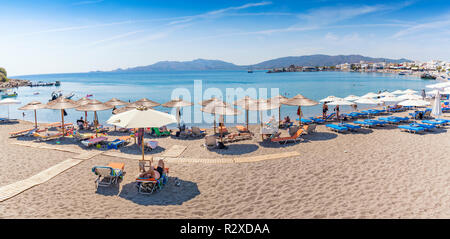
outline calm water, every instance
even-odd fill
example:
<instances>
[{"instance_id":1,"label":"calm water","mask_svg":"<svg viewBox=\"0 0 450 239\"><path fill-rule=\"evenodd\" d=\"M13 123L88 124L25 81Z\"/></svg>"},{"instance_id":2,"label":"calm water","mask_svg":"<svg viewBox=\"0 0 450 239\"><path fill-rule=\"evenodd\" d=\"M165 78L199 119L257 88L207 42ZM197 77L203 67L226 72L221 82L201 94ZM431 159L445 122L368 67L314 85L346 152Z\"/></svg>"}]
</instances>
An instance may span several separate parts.
<instances>
[{"instance_id":1,"label":"calm water","mask_svg":"<svg viewBox=\"0 0 450 239\"><path fill-rule=\"evenodd\" d=\"M170 100L173 90L177 88L186 88L191 94L191 101L199 102L194 99L194 81L199 79L202 83L202 88L205 99L210 97L205 89L218 87L225 96L226 88L241 88L245 90L249 88L267 88L266 95L261 94L262 99L272 97L270 88L279 89L280 94L290 97L301 94L317 101L330 95L345 97L351 94L360 95L381 90L393 91L399 89L403 90L409 88L419 91L425 88L425 85L431 83L415 77L376 73L328 72L303 72L267 74L263 71L256 71L252 74L242 71L202 71L204 72L124 73L86 73L16 76L14 78L30 80L34 82L41 81L48 82L61 81L61 87L23 87L16 89L21 105L10 105L10 117L34 121L33 111L25 111L25 117L21 116L23 111L17 110L20 106L35 100L47 103L51 97L51 93L56 90L62 90L64 94L76 93L72 99L76 100L89 94L93 94L92 98L102 101L106 101L114 97L118 98L124 101L134 101L145 97L158 102L163 103ZM60 111L44 109L46 110L38 110L38 122L53 122L60 121ZM303 107L303 112L306 117L321 114L321 105L310 107ZM66 121L73 122L85 114L69 108ZM283 106L281 110L282 116L290 115L292 119L296 117L296 107L290 106ZM100 121L104 123L111 115L111 110L98 112ZM189 114L190 110L185 108L183 112L183 121L189 122L188 118L194 119L194 113ZM209 125L212 119L210 115L204 115L206 120L197 125ZM156 107L157 110L173 113L172 108ZM278 117L278 111L273 111L263 116L264 121L272 114ZM7 115L7 106L0 106L2 117ZM243 113L241 116L234 117L235 121L243 121L245 117ZM200 105L192 108L192 112L199 112ZM88 113L88 120L92 120L93 113ZM226 98L226 101L231 102L237 99ZM345 111L350 109L344 106L340 110ZM257 113L253 112L249 116L256 117ZM182 98L189 100L186 95ZM33 95L37 91L40 95ZM231 116L227 121L233 120Z\"/></svg>"}]
</instances>

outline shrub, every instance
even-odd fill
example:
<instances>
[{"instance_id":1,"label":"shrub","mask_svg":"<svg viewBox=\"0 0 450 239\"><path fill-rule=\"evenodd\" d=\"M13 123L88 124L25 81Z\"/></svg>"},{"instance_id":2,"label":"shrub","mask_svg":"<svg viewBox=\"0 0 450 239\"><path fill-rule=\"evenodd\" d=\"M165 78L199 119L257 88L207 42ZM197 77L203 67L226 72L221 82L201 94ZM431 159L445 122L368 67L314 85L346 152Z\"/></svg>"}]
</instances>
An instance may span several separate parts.
<instances>
[{"instance_id":1,"label":"shrub","mask_svg":"<svg viewBox=\"0 0 450 239\"><path fill-rule=\"evenodd\" d=\"M7 73L5 69L1 67L0 68L0 73L1 73L6 77L7 77Z\"/></svg>"},{"instance_id":2,"label":"shrub","mask_svg":"<svg viewBox=\"0 0 450 239\"><path fill-rule=\"evenodd\" d=\"M1 72L0 73L0 82L6 82L7 81L7 77Z\"/></svg>"}]
</instances>

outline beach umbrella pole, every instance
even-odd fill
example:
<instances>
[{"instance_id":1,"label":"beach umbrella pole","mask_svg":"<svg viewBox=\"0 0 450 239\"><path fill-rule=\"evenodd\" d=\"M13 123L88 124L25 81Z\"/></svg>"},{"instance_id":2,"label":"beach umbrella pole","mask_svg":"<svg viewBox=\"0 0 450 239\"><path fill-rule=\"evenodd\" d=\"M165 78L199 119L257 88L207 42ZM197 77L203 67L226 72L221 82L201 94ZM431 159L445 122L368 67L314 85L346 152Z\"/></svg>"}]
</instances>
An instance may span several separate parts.
<instances>
[{"instance_id":1,"label":"beach umbrella pole","mask_svg":"<svg viewBox=\"0 0 450 239\"><path fill-rule=\"evenodd\" d=\"M61 109L62 124L62 126L61 124L62 131L63 137L65 132L64 131L65 128L64 125L64 111L65 110Z\"/></svg>"},{"instance_id":2,"label":"beach umbrella pole","mask_svg":"<svg viewBox=\"0 0 450 239\"><path fill-rule=\"evenodd\" d=\"M35 128L37 128L37 120L36 109L34 110L35 122Z\"/></svg>"},{"instance_id":3,"label":"beach umbrella pole","mask_svg":"<svg viewBox=\"0 0 450 239\"><path fill-rule=\"evenodd\" d=\"M279 108L279 128L281 128L281 105Z\"/></svg>"},{"instance_id":4,"label":"beach umbrella pole","mask_svg":"<svg viewBox=\"0 0 450 239\"><path fill-rule=\"evenodd\" d=\"M249 118L249 116L248 113L249 113L247 108L246 113L246 127L248 131Z\"/></svg>"},{"instance_id":5,"label":"beach umbrella pole","mask_svg":"<svg viewBox=\"0 0 450 239\"><path fill-rule=\"evenodd\" d=\"M141 142L142 152L142 160L144 160L144 136L142 133L142 136L140 134L140 138L141 136L142 138ZM141 131L144 132L146 131Z\"/></svg>"}]
</instances>

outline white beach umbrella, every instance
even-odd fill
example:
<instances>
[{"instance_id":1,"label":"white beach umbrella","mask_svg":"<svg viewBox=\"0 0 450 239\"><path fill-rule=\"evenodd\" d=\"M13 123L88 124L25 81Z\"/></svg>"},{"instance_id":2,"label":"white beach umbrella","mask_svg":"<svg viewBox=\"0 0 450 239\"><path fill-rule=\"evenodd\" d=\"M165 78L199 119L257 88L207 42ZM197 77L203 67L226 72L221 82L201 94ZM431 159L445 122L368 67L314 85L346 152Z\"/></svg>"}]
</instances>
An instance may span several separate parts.
<instances>
[{"instance_id":1,"label":"white beach umbrella","mask_svg":"<svg viewBox=\"0 0 450 239\"><path fill-rule=\"evenodd\" d=\"M362 98L371 98L378 97L378 94L371 92L370 92L362 96L360 97Z\"/></svg>"},{"instance_id":2,"label":"white beach umbrella","mask_svg":"<svg viewBox=\"0 0 450 239\"><path fill-rule=\"evenodd\" d=\"M361 97L354 95L350 95L346 97L343 99L349 101L354 101L359 99Z\"/></svg>"},{"instance_id":3,"label":"white beach umbrella","mask_svg":"<svg viewBox=\"0 0 450 239\"><path fill-rule=\"evenodd\" d=\"M430 105L430 103L421 99L410 99L408 100L403 101L399 103L398 104L398 105L407 106L413 106L420 107Z\"/></svg>"},{"instance_id":4,"label":"white beach umbrella","mask_svg":"<svg viewBox=\"0 0 450 239\"><path fill-rule=\"evenodd\" d=\"M401 90L397 90L390 93L397 95L403 94L405 93Z\"/></svg>"},{"instance_id":5,"label":"white beach umbrella","mask_svg":"<svg viewBox=\"0 0 450 239\"><path fill-rule=\"evenodd\" d=\"M403 95L396 97L402 100L407 100L418 99L422 99L422 96L417 95L413 94L406 94L404 95Z\"/></svg>"},{"instance_id":6,"label":"white beach umbrella","mask_svg":"<svg viewBox=\"0 0 450 239\"><path fill-rule=\"evenodd\" d=\"M384 92L383 92L379 94L378 95L378 96L383 97L384 96L391 95L391 93L386 91Z\"/></svg>"},{"instance_id":7,"label":"white beach umbrella","mask_svg":"<svg viewBox=\"0 0 450 239\"><path fill-rule=\"evenodd\" d=\"M319 102L330 102L335 100L342 99L342 98L334 96L329 96L325 98L320 100Z\"/></svg>"},{"instance_id":8,"label":"white beach umbrella","mask_svg":"<svg viewBox=\"0 0 450 239\"><path fill-rule=\"evenodd\" d=\"M132 110L117 114L110 117L106 123L125 128L134 128L161 127L173 123L177 123L177 119L173 115L151 109L143 106L139 106ZM142 137L142 160L144 160L144 140Z\"/></svg>"},{"instance_id":9,"label":"white beach umbrella","mask_svg":"<svg viewBox=\"0 0 450 239\"><path fill-rule=\"evenodd\" d=\"M437 89L442 89L448 87L450 87L450 82L443 82L441 83L433 84L425 86L428 88Z\"/></svg>"},{"instance_id":10,"label":"white beach umbrella","mask_svg":"<svg viewBox=\"0 0 450 239\"><path fill-rule=\"evenodd\" d=\"M411 94L419 92L411 89L408 89L402 92L405 94Z\"/></svg>"},{"instance_id":11,"label":"white beach umbrella","mask_svg":"<svg viewBox=\"0 0 450 239\"><path fill-rule=\"evenodd\" d=\"M387 97L383 97L379 99L378 100L382 102L399 102L403 100L395 96L385 96Z\"/></svg>"},{"instance_id":12,"label":"white beach umbrella","mask_svg":"<svg viewBox=\"0 0 450 239\"><path fill-rule=\"evenodd\" d=\"M341 100L337 100L327 103L327 105L343 105L341 106L348 105L354 105L357 103L352 102L342 99Z\"/></svg>"},{"instance_id":13,"label":"white beach umbrella","mask_svg":"<svg viewBox=\"0 0 450 239\"><path fill-rule=\"evenodd\" d=\"M14 104L21 104L21 102L17 100L9 98L5 99L4 99L0 101L0 105L8 105L8 120L10 115L9 110L9 105Z\"/></svg>"},{"instance_id":14,"label":"white beach umbrella","mask_svg":"<svg viewBox=\"0 0 450 239\"><path fill-rule=\"evenodd\" d=\"M361 98L353 102L360 104L380 104L381 102L379 100L371 98Z\"/></svg>"},{"instance_id":15,"label":"white beach umbrella","mask_svg":"<svg viewBox=\"0 0 450 239\"><path fill-rule=\"evenodd\" d=\"M441 116L442 114L441 104L440 99L440 95L438 91L435 95L435 98L434 103L432 107L432 111L431 114L435 115L437 117Z\"/></svg>"}]
</instances>

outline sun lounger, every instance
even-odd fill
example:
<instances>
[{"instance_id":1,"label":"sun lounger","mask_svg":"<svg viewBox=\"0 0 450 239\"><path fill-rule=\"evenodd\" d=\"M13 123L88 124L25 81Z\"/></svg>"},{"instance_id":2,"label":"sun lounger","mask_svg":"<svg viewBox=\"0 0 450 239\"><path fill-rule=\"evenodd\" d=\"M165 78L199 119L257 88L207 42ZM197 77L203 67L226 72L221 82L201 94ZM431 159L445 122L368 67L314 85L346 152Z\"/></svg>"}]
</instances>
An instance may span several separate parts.
<instances>
[{"instance_id":1,"label":"sun lounger","mask_svg":"<svg viewBox=\"0 0 450 239\"><path fill-rule=\"evenodd\" d=\"M387 122L382 120L368 119L363 120L366 122L373 123L376 125L381 126L383 126L389 123Z\"/></svg>"},{"instance_id":2,"label":"sun lounger","mask_svg":"<svg viewBox=\"0 0 450 239\"><path fill-rule=\"evenodd\" d=\"M338 133L347 132L349 129L348 128L340 125L332 124L329 124L325 125L325 126L333 131L340 132Z\"/></svg>"},{"instance_id":3,"label":"sun lounger","mask_svg":"<svg viewBox=\"0 0 450 239\"><path fill-rule=\"evenodd\" d=\"M206 136L205 137L205 141L204 146L208 148L213 148L217 147L217 137L213 135L208 135Z\"/></svg>"},{"instance_id":4,"label":"sun lounger","mask_svg":"<svg viewBox=\"0 0 450 239\"><path fill-rule=\"evenodd\" d=\"M422 123L428 124L438 127L440 127L449 123L449 121L448 120L440 119L436 119L432 120L422 120Z\"/></svg>"},{"instance_id":5,"label":"sun lounger","mask_svg":"<svg viewBox=\"0 0 450 239\"><path fill-rule=\"evenodd\" d=\"M342 126L348 128L348 130L353 131L355 131L361 128L361 126L347 123L342 123L337 125Z\"/></svg>"},{"instance_id":6,"label":"sun lounger","mask_svg":"<svg viewBox=\"0 0 450 239\"><path fill-rule=\"evenodd\" d=\"M37 140L44 141L56 139L63 137L63 134L61 133L51 133L53 134L47 133L43 133L43 134L36 132L34 132L33 135L35 137L39 139Z\"/></svg>"},{"instance_id":7,"label":"sun lounger","mask_svg":"<svg viewBox=\"0 0 450 239\"><path fill-rule=\"evenodd\" d=\"M11 132L9 133L11 138L22 136L29 136L33 134L35 132L39 131L39 129L37 128L30 128L32 129L28 129L15 132ZM42 129L41 131L43 131Z\"/></svg>"},{"instance_id":8,"label":"sun lounger","mask_svg":"<svg viewBox=\"0 0 450 239\"><path fill-rule=\"evenodd\" d=\"M237 125L235 126L238 131L241 132L249 132L249 131L245 126L239 125Z\"/></svg>"},{"instance_id":9,"label":"sun lounger","mask_svg":"<svg viewBox=\"0 0 450 239\"><path fill-rule=\"evenodd\" d=\"M436 126L428 124L418 123L411 123L410 126L415 127L421 127L425 129L427 131L432 131L432 129L436 128Z\"/></svg>"},{"instance_id":10,"label":"sun lounger","mask_svg":"<svg viewBox=\"0 0 450 239\"><path fill-rule=\"evenodd\" d=\"M191 133L192 131L192 136L197 137L202 137L206 135L206 131L203 131L198 127L193 126L191 129L192 130Z\"/></svg>"},{"instance_id":11,"label":"sun lounger","mask_svg":"<svg viewBox=\"0 0 450 239\"><path fill-rule=\"evenodd\" d=\"M331 120L336 114L337 113L332 113L326 117L325 120L326 121Z\"/></svg>"},{"instance_id":12,"label":"sun lounger","mask_svg":"<svg viewBox=\"0 0 450 239\"><path fill-rule=\"evenodd\" d=\"M398 126L398 128L404 131L412 133L417 133L424 132L425 130L425 128L421 127L415 127L407 125L402 125Z\"/></svg>"},{"instance_id":13,"label":"sun lounger","mask_svg":"<svg viewBox=\"0 0 450 239\"><path fill-rule=\"evenodd\" d=\"M92 168L92 172L93 172L98 176L96 180L95 179L96 189L100 186L108 186L112 184L117 184L119 179L123 177L124 173L124 164L122 163L111 163L107 165L109 166L96 166Z\"/></svg>"},{"instance_id":14,"label":"sun lounger","mask_svg":"<svg viewBox=\"0 0 450 239\"><path fill-rule=\"evenodd\" d=\"M401 120L395 118L387 117L380 117L379 120L382 120L387 122L391 124L397 124L401 123Z\"/></svg>"},{"instance_id":15,"label":"sun lounger","mask_svg":"<svg viewBox=\"0 0 450 239\"><path fill-rule=\"evenodd\" d=\"M156 127L154 127L152 128L155 135L159 137L164 136L168 136L172 133L169 131L162 131L158 128Z\"/></svg>"},{"instance_id":16,"label":"sun lounger","mask_svg":"<svg viewBox=\"0 0 450 239\"><path fill-rule=\"evenodd\" d=\"M315 124L311 124L303 126L304 132L305 130L307 134L311 134L311 133L315 132L316 128L317 125Z\"/></svg>"},{"instance_id":17,"label":"sun lounger","mask_svg":"<svg viewBox=\"0 0 450 239\"><path fill-rule=\"evenodd\" d=\"M106 141L107 139L107 137L106 137L100 136L102 137L97 137L95 138L82 141L81 142L84 146L89 147L93 145L101 144L102 143Z\"/></svg>"},{"instance_id":18,"label":"sun lounger","mask_svg":"<svg viewBox=\"0 0 450 239\"><path fill-rule=\"evenodd\" d=\"M119 139L116 139L114 140L109 143L108 142L107 149L118 149L118 148L126 143L127 142Z\"/></svg>"},{"instance_id":19,"label":"sun lounger","mask_svg":"<svg viewBox=\"0 0 450 239\"><path fill-rule=\"evenodd\" d=\"M376 126L376 124L372 122L362 121L355 121L352 123L360 125L362 127L366 127L368 128Z\"/></svg>"},{"instance_id":20,"label":"sun lounger","mask_svg":"<svg viewBox=\"0 0 450 239\"><path fill-rule=\"evenodd\" d=\"M159 179L151 178L142 178L140 177L136 178L136 185L138 188L138 192L142 194L146 194L149 195L158 190L161 190L168 181L169 168L165 168L164 172Z\"/></svg>"},{"instance_id":21,"label":"sun lounger","mask_svg":"<svg viewBox=\"0 0 450 239\"><path fill-rule=\"evenodd\" d=\"M317 124L321 124L325 122L326 121L321 118L315 117L310 117L309 119L313 121L313 122Z\"/></svg>"},{"instance_id":22,"label":"sun lounger","mask_svg":"<svg viewBox=\"0 0 450 239\"><path fill-rule=\"evenodd\" d=\"M77 132L72 136L75 138L81 141L84 140L85 140L89 139L95 135L96 134L90 133L81 133Z\"/></svg>"},{"instance_id":23,"label":"sun lounger","mask_svg":"<svg viewBox=\"0 0 450 239\"><path fill-rule=\"evenodd\" d=\"M301 139L301 136L304 131L303 129L299 129L293 136L287 137L276 137L271 139L271 142L277 142L281 144L282 143L286 144L287 142L292 141L296 142Z\"/></svg>"},{"instance_id":24,"label":"sun lounger","mask_svg":"<svg viewBox=\"0 0 450 239\"><path fill-rule=\"evenodd\" d=\"M299 120L302 122L300 123L305 124L309 124L313 123L313 120L303 118Z\"/></svg>"}]
</instances>

